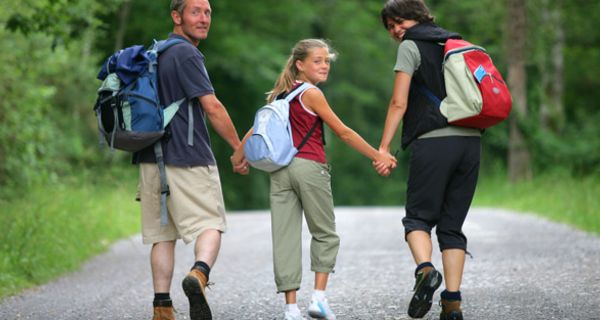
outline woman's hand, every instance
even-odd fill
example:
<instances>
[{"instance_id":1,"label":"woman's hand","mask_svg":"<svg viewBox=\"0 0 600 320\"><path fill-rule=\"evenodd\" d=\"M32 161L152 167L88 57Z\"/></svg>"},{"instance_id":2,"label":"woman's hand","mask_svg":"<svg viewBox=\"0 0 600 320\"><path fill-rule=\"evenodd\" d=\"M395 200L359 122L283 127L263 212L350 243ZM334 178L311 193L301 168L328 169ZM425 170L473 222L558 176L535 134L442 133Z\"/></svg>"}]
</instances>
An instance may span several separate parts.
<instances>
[{"instance_id":1,"label":"woman's hand","mask_svg":"<svg viewBox=\"0 0 600 320\"><path fill-rule=\"evenodd\" d=\"M397 159L387 151L381 150L380 148L379 154L373 162L372 165L379 175L386 177L390 175L393 169L397 168Z\"/></svg>"}]
</instances>

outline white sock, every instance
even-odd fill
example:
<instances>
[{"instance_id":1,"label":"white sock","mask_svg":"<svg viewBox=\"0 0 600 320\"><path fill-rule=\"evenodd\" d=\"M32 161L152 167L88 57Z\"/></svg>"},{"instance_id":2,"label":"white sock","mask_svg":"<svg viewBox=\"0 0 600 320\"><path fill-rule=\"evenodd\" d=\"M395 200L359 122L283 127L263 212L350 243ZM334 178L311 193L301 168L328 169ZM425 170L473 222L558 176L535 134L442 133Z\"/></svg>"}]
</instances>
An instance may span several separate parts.
<instances>
[{"instance_id":1,"label":"white sock","mask_svg":"<svg viewBox=\"0 0 600 320\"><path fill-rule=\"evenodd\" d=\"M313 298L317 300L321 301L325 299L325 291L323 290L314 290L313 295L312 293L312 298Z\"/></svg>"},{"instance_id":2,"label":"white sock","mask_svg":"<svg viewBox=\"0 0 600 320\"><path fill-rule=\"evenodd\" d=\"M299 309L297 304L286 304L286 312L288 312L294 314L301 314L301 313Z\"/></svg>"}]
</instances>

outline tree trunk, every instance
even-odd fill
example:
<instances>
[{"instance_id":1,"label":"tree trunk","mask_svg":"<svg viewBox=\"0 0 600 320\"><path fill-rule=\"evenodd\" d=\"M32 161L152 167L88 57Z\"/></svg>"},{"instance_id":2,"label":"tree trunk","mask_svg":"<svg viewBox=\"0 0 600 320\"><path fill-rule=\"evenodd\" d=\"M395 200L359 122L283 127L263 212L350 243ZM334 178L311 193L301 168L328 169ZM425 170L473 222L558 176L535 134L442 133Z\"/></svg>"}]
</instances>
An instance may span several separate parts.
<instances>
[{"instance_id":1,"label":"tree trunk","mask_svg":"<svg viewBox=\"0 0 600 320\"><path fill-rule=\"evenodd\" d=\"M507 0L508 8L507 23L508 31L508 35L506 47L508 50L509 63L508 72L508 83L513 99L513 110L509 121L510 133L509 131L508 170L509 180L512 182L531 179L532 175L530 154L522 132L519 126L519 119L527 118L527 79L525 69L526 52L525 39L527 34L526 23L526 3L521 0Z\"/></svg>"},{"instance_id":2,"label":"tree trunk","mask_svg":"<svg viewBox=\"0 0 600 320\"><path fill-rule=\"evenodd\" d=\"M553 118L552 116L555 131L559 132L563 130L565 117L564 114L564 106L563 102L564 98L564 61L565 31L563 21L561 14L562 0L557 0L553 12L555 17L556 33L556 40L552 48L552 63L554 76L554 80L552 83L550 96L553 103Z\"/></svg>"},{"instance_id":3,"label":"tree trunk","mask_svg":"<svg viewBox=\"0 0 600 320\"><path fill-rule=\"evenodd\" d=\"M117 31L115 37L115 52L123 48L125 34L127 29L128 20L131 7L131 0L125 0L121 6L121 8L118 13L118 20Z\"/></svg>"},{"instance_id":4,"label":"tree trunk","mask_svg":"<svg viewBox=\"0 0 600 320\"><path fill-rule=\"evenodd\" d=\"M547 26L546 34L547 38L543 45L544 48L551 47L550 52L542 56L540 65L542 93L540 109L540 124L542 129L556 133L560 133L564 126L564 107L563 103L564 87L564 57L563 52L565 44L565 33L561 15L562 0L555 0L553 1L545 1L541 9L542 13L542 25Z\"/></svg>"}]
</instances>

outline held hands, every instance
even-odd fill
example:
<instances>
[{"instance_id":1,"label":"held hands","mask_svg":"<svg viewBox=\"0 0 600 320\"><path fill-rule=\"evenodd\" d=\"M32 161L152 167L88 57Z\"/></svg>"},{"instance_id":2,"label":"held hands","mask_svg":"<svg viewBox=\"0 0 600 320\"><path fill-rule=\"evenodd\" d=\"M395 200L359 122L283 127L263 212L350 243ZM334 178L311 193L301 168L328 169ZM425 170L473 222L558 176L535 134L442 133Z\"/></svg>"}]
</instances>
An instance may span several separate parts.
<instances>
[{"instance_id":1,"label":"held hands","mask_svg":"<svg viewBox=\"0 0 600 320\"><path fill-rule=\"evenodd\" d=\"M249 172L249 164L246 159L243 152L243 145L241 145L235 151L233 155L230 158L231 164L232 162L233 171L239 174L243 175L247 175Z\"/></svg>"},{"instance_id":2,"label":"held hands","mask_svg":"<svg viewBox=\"0 0 600 320\"><path fill-rule=\"evenodd\" d=\"M372 164L374 168L380 176L387 177L391 174L392 170L397 167L397 159L386 150L380 148L379 154Z\"/></svg>"}]
</instances>

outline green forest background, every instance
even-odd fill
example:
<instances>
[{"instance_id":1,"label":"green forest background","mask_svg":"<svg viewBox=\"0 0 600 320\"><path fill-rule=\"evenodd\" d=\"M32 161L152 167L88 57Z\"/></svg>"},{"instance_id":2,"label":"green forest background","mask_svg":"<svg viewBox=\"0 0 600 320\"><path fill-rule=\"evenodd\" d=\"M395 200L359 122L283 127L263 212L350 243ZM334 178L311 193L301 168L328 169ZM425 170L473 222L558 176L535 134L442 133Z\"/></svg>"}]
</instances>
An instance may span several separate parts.
<instances>
[{"instance_id":1,"label":"green forest background","mask_svg":"<svg viewBox=\"0 0 600 320\"><path fill-rule=\"evenodd\" d=\"M112 241L139 231L139 207L134 201L137 170L126 153L100 148L93 109L98 82L96 75L103 60L119 48L165 38L172 29L168 1L126 0L0 0L0 120L0 297L43 282L77 266L88 257L105 249ZM588 0L427 0L439 24L486 48L509 83L515 104L510 119L486 131L483 137L482 168L475 204L535 212L600 235L600 114L597 96L600 85L600 27L600 2ZM270 0L252 1L212 0L213 18L208 40L199 43L214 87L242 136L252 124L253 116L272 86L296 40L312 37L328 39L339 55L322 90L341 119L376 147L379 142L391 92L397 44L390 39L379 20L382 0ZM341 142L328 130L326 151L332 166L334 199L337 206L401 206L404 202L407 152L399 152L399 168L387 179L379 177L371 168L369 160ZM268 208L268 175L254 170L248 177L233 174L228 159L233 150L215 134L212 139L228 211Z\"/></svg>"}]
</instances>

